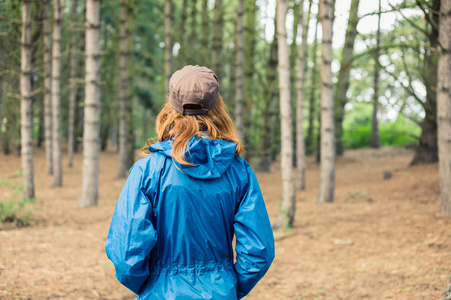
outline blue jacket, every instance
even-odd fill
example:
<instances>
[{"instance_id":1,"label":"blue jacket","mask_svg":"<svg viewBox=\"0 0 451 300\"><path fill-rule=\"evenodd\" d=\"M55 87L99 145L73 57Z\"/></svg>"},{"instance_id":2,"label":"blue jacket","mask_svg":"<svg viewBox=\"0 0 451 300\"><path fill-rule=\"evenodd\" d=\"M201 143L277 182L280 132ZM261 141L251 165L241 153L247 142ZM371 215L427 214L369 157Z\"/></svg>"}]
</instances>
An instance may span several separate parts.
<instances>
[{"instance_id":1,"label":"blue jacket","mask_svg":"<svg viewBox=\"0 0 451 300\"><path fill-rule=\"evenodd\" d=\"M173 142L169 140L152 145L149 150L154 153L134 163L117 203L106 243L106 253L115 265L117 279L137 295L138 299L239 299L247 295L267 271L274 258L274 240L264 201L255 175L248 163L234 153L237 144L222 140L212 140L194 137L189 143L186 153L187 160L198 166L181 165L171 158ZM232 245L234 234L236 238L236 263Z\"/></svg>"}]
</instances>

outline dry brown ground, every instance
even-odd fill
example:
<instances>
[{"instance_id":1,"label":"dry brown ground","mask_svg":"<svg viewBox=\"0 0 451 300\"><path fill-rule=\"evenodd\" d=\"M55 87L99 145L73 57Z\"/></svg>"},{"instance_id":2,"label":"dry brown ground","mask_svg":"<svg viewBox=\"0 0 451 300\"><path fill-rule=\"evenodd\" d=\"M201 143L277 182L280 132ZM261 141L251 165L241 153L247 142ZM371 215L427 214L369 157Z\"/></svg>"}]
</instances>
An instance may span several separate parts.
<instances>
[{"instance_id":1,"label":"dry brown ground","mask_svg":"<svg viewBox=\"0 0 451 300\"><path fill-rule=\"evenodd\" d=\"M295 229L291 232L276 233L276 258L268 273L246 299L440 299L440 294L447 284L447 278L451 273L451 219L436 213L439 205L438 165L407 167L413 152L397 148L384 148L379 150L348 151L344 157L338 160L336 178L336 201L332 204L319 205L315 203L318 192L319 166L309 159L307 190L298 193ZM113 267L105 255L104 245L115 203L124 181L116 179L117 157L116 153L102 153L100 161L100 185L99 206L82 210L76 208L81 182L81 154L76 154L74 169L64 168L63 188L51 188L51 177L45 173L43 150L35 150L35 174L37 199L34 225L24 228L16 228L6 224L0 225L0 299L135 299L132 295L115 280ZM258 175L271 220L275 220L279 212L278 202L281 197L281 184L279 169L276 165L272 173ZM21 167L20 157L0 155L0 178L16 183L21 181L17 174ZM11 197L11 189L2 185L0 189L0 201ZM392 171L392 179L383 180L383 170Z\"/></svg>"}]
</instances>

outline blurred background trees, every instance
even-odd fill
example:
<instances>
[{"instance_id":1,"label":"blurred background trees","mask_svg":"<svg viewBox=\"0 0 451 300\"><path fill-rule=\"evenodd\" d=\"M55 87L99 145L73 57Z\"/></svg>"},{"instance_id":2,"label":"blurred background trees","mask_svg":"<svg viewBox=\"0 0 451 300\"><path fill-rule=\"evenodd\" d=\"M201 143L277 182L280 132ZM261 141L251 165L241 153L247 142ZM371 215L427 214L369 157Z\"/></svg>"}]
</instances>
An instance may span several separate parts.
<instances>
[{"instance_id":1,"label":"blurred background trees","mask_svg":"<svg viewBox=\"0 0 451 300\"><path fill-rule=\"evenodd\" d=\"M68 164L73 165L73 153L80 152L85 130L87 104L99 110L97 147L102 151L119 151L118 177L123 177L134 160L134 150L142 146L147 138L155 135L154 123L156 115L166 99L168 75L188 64L199 64L213 69L220 79L222 96L238 123L238 131L247 145L247 157L259 171L268 171L281 152L282 130L279 103L279 42L276 37L276 0L204 1L187 0L157 1L112 0L99 2L98 54L92 54L99 63L98 103L88 103L92 96L86 94L85 85L92 83L86 73L87 37L87 1L65 0L30 1L30 42L24 43L30 47L30 72L23 69L21 56L22 16L22 6L29 2L18 0L5 0L0 2L0 140L2 152L11 155L29 153L23 136L19 100L31 102L29 118L33 145L45 148L48 173L53 175L55 187L62 184L61 154L68 154ZM414 147L417 152L411 164L438 162L437 115L437 63L440 46L439 35L441 24L439 10L448 0L400 0L373 2L370 10L359 0L326 1L335 13L331 17L334 22L331 42L331 58L323 58L324 29L318 14L318 0L285 0L285 22L289 76L282 84L291 85L289 100L291 109L290 126L293 153L292 166L303 163L303 150L308 155L316 155L324 164L323 147L334 142L334 137L323 137L332 130L320 127L325 123L320 99L324 94L320 68L326 65L331 68L332 116L337 156L342 155L346 149L389 145ZM24 73L29 74L30 91L20 89ZM296 176L300 179L303 173L301 167ZM305 185L299 180L298 188Z\"/></svg>"}]
</instances>

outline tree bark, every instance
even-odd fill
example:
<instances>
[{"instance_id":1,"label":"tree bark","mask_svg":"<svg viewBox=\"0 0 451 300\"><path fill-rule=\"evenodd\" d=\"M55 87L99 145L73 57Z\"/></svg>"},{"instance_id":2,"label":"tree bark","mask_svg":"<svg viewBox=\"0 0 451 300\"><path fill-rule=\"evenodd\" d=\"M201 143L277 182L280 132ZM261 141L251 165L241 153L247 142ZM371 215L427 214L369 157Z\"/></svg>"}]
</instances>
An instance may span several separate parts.
<instances>
[{"instance_id":1,"label":"tree bark","mask_svg":"<svg viewBox=\"0 0 451 300\"><path fill-rule=\"evenodd\" d=\"M349 76L352 65L354 44L357 33L356 29L359 19L358 14L359 0L352 0L350 6L349 20L348 21L345 42L342 52L342 57L340 63L340 69L338 75L338 80L335 91L334 98L335 103L334 107L335 119L335 123L336 155L344 155L344 148L342 140L343 130L344 108L348 100L346 95L349 85Z\"/></svg>"},{"instance_id":2,"label":"tree bark","mask_svg":"<svg viewBox=\"0 0 451 300\"><path fill-rule=\"evenodd\" d=\"M165 27L164 32L165 48L164 52L165 66L165 95L168 95L169 91L169 80L172 74L172 38L171 34L172 26L172 0L166 0L164 9L165 13ZM121 3L125 1L121 0Z\"/></svg>"},{"instance_id":3,"label":"tree bark","mask_svg":"<svg viewBox=\"0 0 451 300\"><path fill-rule=\"evenodd\" d=\"M333 115L334 111L332 75L331 71L332 53L332 31L334 12L334 3L330 0L320 0L319 14L322 26L322 44L321 87L321 155L320 178L320 187L318 203L333 202L334 198L335 174L335 153L334 130L334 120Z\"/></svg>"},{"instance_id":4,"label":"tree bark","mask_svg":"<svg viewBox=\"0 0 451 300\"><path fill-rule=\"evenodd\" d=\"M223 42L224 20L223 16L224 12L223 4L223 0L215 0L214 16L213 33L213 38L212 61L212 66L213 70L218 77L221 82L222 79L222 46Z\"/></svg>"},{"instance_id":5,"label":"tree bark","mask_svg":"<svg viewBox=\"0 0 451 300\"><path fill-rule=\"evenodd\" d=\"M21 154L24 190L24 199L32 199L35 197L34 188L33 154L32 141L32 109L31 88L31 60L30 29L31 25L30 8L31 0L24 0L22 3L22 26L21 49L21 76L20 80L21 102Z\"/></svg>"},{"instance_id":6,"label":"tree bark","mask_svg":"<svg viewBox=\"0 0 451 300\"><path fill-rule=\"evenodd\" d=\"M378 121L378 116L377 118L379 102L378 100L379 96L379 70L380 66L379 62L380 52L380 45L381 39L380 35L381 7L381 0L379 0L378 26L377 31L375 55L375 59L374 82L373 106L372 126L371 148L380 148L380 141Z\"/></svg>"},{"instance_id":7,"label":"tree bark","mask_svg":"<svg viewBox=\"0 0 451 300\"><path fill-rule=\"evenodd\" d=\"M292 118L291 111L292 109L290 97L290 77L289 54L285 24L287 8L286 0L278 0L276 7L278 49L279 65L279 79L280 101L281 137L282 141L281 160L281 166L283 190L283 198L282 202L281 213L273 227L276 229L283 228L292 228L295 214L295 189L293 171L293 155Z\"/></svg>"},{"instance_id":8,"label":"tree bark","mask_svg":"<svg viewBox=\"0 0 451 300\"><path fill-rule=\"evenodd\" d=\"M85 207L97 205L98 193L98 177L99 155L99 132L100 110L100 89L99 85L100 73L99 54L100 56L99 37L99 16L100 0L86 0L86 71L84 121L83 148L83 163L82 190L78 205L80 207Z\"/></svg>"},{"instance_id":9,"label":"tree bark","mask_svg":"<svg viewBox=\"0 0 451 300\"><path fill-rule=\"evenodd\" d=\"M244 107L243 102L243 79L244 75L243 62L243 26L244 4L244 0L239 0L238 7L238 14L236 32L236 63L235 90L235 121L237 132L238 138L243 141L244 135L244 130L243 111Z\"/></svg>"},{"instance_id":10,"label":"tree bark","mask_svg":"<svg viewBox=\"0 0 451 300\"><path fill-rule=\"evenodd\" d=\"M45 0L44 7L44 13L43 28L44 34L43 41L44 79L44 112L45 134L45 157L47 174L53 174L52 143L52 112L51 89L51 52L50 29L50 17L49 13L50 9L50 0Z\"/></svg>"},{"instance_id":11,"label":"tree bark","mask_svg":"<svg viewBox=\"0 0 451 300\"><path fill-rule=\"evenodd\" d=\"M53 4L54 10L53 35L52 58L52 113L52 147L53 155L52 153L53 167L53 187L58 187L62 186L62 161L61 140L61 136L60 132L61 128L60 110L61 106L60 83L61 63L61 31L63 7L63 0L54 0Z\"/></svg>"},{"instance_id":12,"label":"tree bark","mask_svg":"<svg viewBox=\"0 0 451 300\"><path fill-rule=\"evenodd\" d=\"M128 76L129 52L129 42L128 37L130 34L127 29L127 18L129 17L127 13L127 0L121 0L120 5L120 49L119 67L120 85L120 107L119 118L120 122L119 127L119 161L118 178L126 178L128 167L128 135L130 118L128 105L130 101L129 97ZM166 69L165 71L165 76L167 76ZM167 86L167 81L164 85Z\"/></svg>"},{"instance_id":13,"label":"tree bark","mask_svg":"<svg viewBox=\"0 0 451 300\"><path fill-rule=\"evenodd\" d=\"M315 85L317 74L317 53L318 43L317 39L318 25L318 19L315 26L314 43L313 42L312 58L313 62L311 78L312 85L310 90L309 101L308 125L306 141L306 154L312 154L314 151L314 143L313 145L314 137L314 127L315 111L315 93L316 89Z\"/></svg>"},{"instance_id":14,"label":"tree bark","mask_svg":"<svg viewBox=\"0 0 451 300\"><path fill-rule=\"evenodd\" d=\"M438 136L439 158L440 188L441 194L440 213L451 215L451 67L451 39L450 35L451 29L451 1L442 1L440 11L440 28L439 39L440 43L438 66L437 103Z\"/></svg>"},{"instance_id":15,"label":"tree bark","mask_svg":"<svg viewBox=\"0 0 451 300\"><path fill-rule=\"evenodd\" d=\"M437 122L437 93L436 89L437 83L437 62L439 27L439 15L441 0L433 0L430 10L432 16L428 17L427 20L431 29L428 36L430 47L425 54L425 75L424 82L427 94L426 101L423 106L425 111L425 117L421 125L422 130L418 148L417 148L413 159L411 165L434 163L438 161Z\"/></svg>"},{"instance_id":16,"label":"tree bark","mask_svg":"<svg viewBox=\"0 0 451 300\"><path fill-rule=\"evenodd\" d=\"M304 132L303 124L304 122L304 114L305 86L306 63L307 57L307 46L308 26L310 19L310 15L313 0L310 0L307 18L304 17L304 0L301 0L299 10L299 22L302 27L302 40L298 54L299 64L297 93L296 114L296 146L297 168L297 179L296 186L298 190L305 190L305 170L306 166Z\"/></svg>"},{"instance_id":17,"label":"tree bark","mask_svg":"<svg viewBox=\"0 0 451 300\"><path fill-rule=\"evenodd\" d=\"M75 140L74 142L75 136L74 132L75 120L76 99L77 89L76 77L77 73L77 56L76 52L77 44L77 31L75 25L78 21L78 16L77 12L78 6L78 0L74 0L72 10L72 34L71 38L70 67L70 77L69 100L69 113L68 136L68 167L72 167L73 165L74 148Z\"/></svg>"},{"instance_id":18,"label":"tree bark","mask_svg":"<svg viewBox=\"0 0 451 300\"><path fill-rule=\"evenodd\" d=\"M271 132L273 125L272 118L274 101L276 103L277 93L277 77L278 55L278 45L276 35L274 38L270 46L270 50L267 66L266 84L264 88L262 110L262 116L260 142L261 155L258 170L262 172L270 172L270 168L272 161L273 142ZM274 27L277 32L277 21L275 17Z\"/></svg>"},{"instance_id":19,"label":"tree bark","mask_svg":"<svg viewBox=\"0 0 451 300\"><path fill-rule=\"evenodd\" d=\"M202 31L200 43L201 43L201 59L204 63L202 64L209 66L211 62L211 60L208 54L209 46L209 35L211 30L210 30L209 26L208 9L208 0L202 0L201 22Z\"/></svg>"}]
</instances>

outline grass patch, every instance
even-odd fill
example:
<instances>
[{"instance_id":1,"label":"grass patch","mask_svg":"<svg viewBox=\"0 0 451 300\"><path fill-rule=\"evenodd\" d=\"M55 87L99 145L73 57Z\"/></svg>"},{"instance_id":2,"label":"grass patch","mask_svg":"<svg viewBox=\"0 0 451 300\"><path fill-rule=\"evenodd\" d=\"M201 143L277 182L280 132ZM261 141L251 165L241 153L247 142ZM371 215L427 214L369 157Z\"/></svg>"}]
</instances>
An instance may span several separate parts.
<instances>
[{"instance_id":1,"label":"grass patch","mask_svg":"<svg viewBox=\"0 0 451 300\"><path fill-rule=\"evenodd\" d=\"M19 185L5 180L0 180L0 187L4 187L14 190L12 198L0 202L0 222L5 223L14 223L18 227L22 227L30 225L33 219L32 214L30 208L30 204L35 203L35 199L20 199L20 197L23 192L23 185Z\"/></svg>"}]
</instances>

